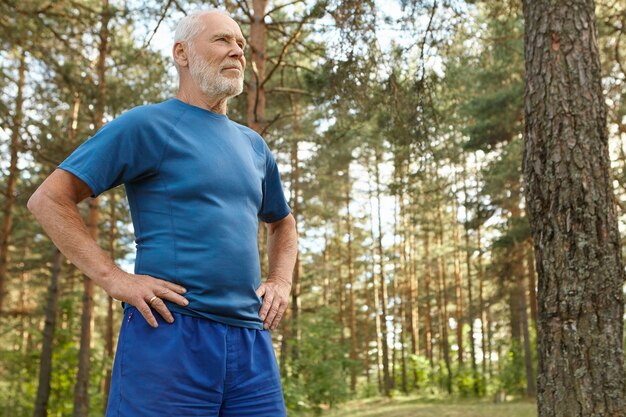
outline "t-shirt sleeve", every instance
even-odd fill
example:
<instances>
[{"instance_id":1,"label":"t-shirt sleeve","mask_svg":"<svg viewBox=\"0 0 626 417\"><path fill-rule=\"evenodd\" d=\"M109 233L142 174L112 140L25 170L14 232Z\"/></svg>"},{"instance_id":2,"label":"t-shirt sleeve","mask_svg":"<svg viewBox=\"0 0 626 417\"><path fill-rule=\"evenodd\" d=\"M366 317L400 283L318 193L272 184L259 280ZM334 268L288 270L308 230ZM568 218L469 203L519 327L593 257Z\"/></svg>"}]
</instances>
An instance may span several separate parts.
<instances>
[{"instance_id":1,"label":"t-shirt sleeve","mask_svg":"<svg viewBox=\"0 0 626 417\"><path fill-rule=\"evenodd\" d=\"M261 139L264 145L265 159L265 174L263 182L263 200L261 210L258 217L264 222L269 223L275 222L282 219L288 215L291 211L286 199L284 193L279 172L275 158L265 142Z\"/></svg>"},{"instance_id":2,"label":"t-shirt sleeve","mask_svg":"<svg viewBox=\"0 0 626 417\"><path fill-rule=\"evenodd\" d=\"M151 175L157 173L165 144L157 139L161 135L151 135L146 116L140 107L125 113L105 125L93 136L76 148L58 167L75 175L88 185L92 191L92 197L96 197L102 193L121 184L135 181Z\"/></svg>"}]
</instances>

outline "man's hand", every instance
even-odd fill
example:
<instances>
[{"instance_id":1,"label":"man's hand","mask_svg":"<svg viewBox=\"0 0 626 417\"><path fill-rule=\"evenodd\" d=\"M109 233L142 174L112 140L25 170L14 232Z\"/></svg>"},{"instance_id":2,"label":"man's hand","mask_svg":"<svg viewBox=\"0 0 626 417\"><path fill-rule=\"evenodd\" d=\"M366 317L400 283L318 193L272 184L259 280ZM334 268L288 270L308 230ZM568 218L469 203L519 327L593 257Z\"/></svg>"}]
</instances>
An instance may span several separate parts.
<instances>
[{"instance_id":1,"label":"man's hand","mask_svg":"<svg viewBox=\"0 0 626 417\"><path fill-rule=\"evenodd\" d=\"M264 321L264 329L268 329L275 330L279 324L287 307L291 288L291 283L277 279L269 279L256 290L256 294L260 297L263 297L263 303L259 313L260 318Z\"/></svg>"},{"instance_id":2,"label":"man's hand","mask_svg":"<svg viewBox=\"0 0 626 417\"><path fill-rule=\"evenodd\" d=\"M155 328L159 326L151 310L152 306L168 323L172 323L174 319L163 300L168 300L185 307L190 302L181 295L185 293L186 289L174 283L147 275L138 275L127 273L121 270L116 270L108 281L105 289L109 295L115 299L128 303L136 307L149 324Z\"/></svg>"}]
</instances>

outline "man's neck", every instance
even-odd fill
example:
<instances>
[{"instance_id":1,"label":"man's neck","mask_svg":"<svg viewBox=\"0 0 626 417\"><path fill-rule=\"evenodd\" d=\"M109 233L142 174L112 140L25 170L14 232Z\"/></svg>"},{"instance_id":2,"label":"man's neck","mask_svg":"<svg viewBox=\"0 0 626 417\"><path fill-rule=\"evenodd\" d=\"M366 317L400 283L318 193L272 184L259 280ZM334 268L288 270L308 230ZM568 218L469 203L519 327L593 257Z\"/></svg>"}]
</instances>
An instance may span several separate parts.
<instances>
[{"instance_id":1,"label":"man's neck","mask_svg":"<svg viewBox=\"0 0 626 417\"><path fill-rule=\"evenodd\" d=\"M176 98L188 104L208 110L215 113L224 114L224 116L227 112L227 106L228 98L214 98L208 97L200 93L193 94L183 91L179 88Z\"/></svg>"}]
</instances>

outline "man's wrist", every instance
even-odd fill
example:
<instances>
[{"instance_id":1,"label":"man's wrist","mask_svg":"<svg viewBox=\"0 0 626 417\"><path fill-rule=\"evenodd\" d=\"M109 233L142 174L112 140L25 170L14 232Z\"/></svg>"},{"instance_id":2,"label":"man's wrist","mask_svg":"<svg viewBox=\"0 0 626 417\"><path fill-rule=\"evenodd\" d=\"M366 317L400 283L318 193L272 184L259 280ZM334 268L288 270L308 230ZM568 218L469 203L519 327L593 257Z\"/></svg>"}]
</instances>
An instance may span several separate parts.
<instances>
[{"instance_id":1,"label":"man's wrist","mask_svg":"<svg viewBox=\"0 0 626 417\"><path fill-rule=\"evenodd\" d=\"M106 269L99 277L97 283L109 294L111 294L111 291L115 284L120 278L124 271L120 269L117 265L113 264L113 265Z\"/></svg>"},{"instance_id":2,"label":"man's wrist","mask_svg":"<svg viewBox=\"0 0 626 417\"><path fill-rule=\"evenodd\" d=\"M269 276L267 279L268 282L276 282L281 283L285 285L291 286L292 285L292 281L291 278L288 278L288 279L277 276Z\"/></svg>"}]
</instances>

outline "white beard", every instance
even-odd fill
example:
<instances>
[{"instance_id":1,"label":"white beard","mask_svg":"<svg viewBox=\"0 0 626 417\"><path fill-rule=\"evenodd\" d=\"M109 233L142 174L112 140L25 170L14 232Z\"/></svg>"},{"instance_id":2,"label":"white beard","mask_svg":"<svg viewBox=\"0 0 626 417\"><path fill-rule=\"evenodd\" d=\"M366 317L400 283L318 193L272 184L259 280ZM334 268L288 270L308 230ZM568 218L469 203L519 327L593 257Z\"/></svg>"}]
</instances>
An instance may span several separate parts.
<instances>
[{"instance_id":1,"label":"white beard","mask_svg":"<svg viewBox=\"0 0 626 417\"><path fill-rule=\"evenodd\" d=\"M221 67L211 65L196 54L192 47L189 52L189 69L192 80L197 84L201 91L209 97L216 98L228 98L236 96L242 93L243 89L243 74L236 78L232 78L226 77L221 74ZM227 63L222 66L234 66L241 67L239 63Z\"/></svg>"}]
</instances>

